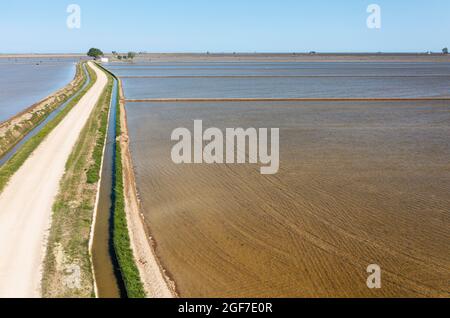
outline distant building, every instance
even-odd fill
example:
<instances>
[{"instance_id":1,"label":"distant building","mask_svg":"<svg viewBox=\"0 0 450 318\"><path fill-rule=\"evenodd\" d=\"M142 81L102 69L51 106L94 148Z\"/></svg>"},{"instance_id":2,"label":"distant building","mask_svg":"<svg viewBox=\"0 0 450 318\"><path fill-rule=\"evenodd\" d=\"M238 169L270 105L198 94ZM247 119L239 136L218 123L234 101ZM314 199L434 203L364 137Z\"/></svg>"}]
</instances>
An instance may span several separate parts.
<instances>
[{"instance_id":1,"label":"distant building","mask_svg":"<svg viewBox=\"0 0 450 318\"><path fill-rule=\"evenodd\" d=\"M100 62L103 63L107 63L109 62L109 58L102 57L98 57L96 58L95 59L95 60Z\"/></svg>"}]
</instances>

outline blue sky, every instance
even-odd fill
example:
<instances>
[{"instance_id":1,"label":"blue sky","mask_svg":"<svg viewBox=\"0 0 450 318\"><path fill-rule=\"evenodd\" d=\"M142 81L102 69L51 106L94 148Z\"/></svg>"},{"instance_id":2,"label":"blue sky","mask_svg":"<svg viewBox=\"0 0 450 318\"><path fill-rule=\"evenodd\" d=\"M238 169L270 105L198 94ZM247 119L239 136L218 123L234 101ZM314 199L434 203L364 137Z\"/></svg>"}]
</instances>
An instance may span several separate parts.
<instances>
[{"instance_id":1,"label":"blue sky","mask_svg":"<svg viewBox=\"0 0 450 318\"><path fill-rule=\"evenodd\" d=\"M123 0L88 0L17 0L2 4L0 12L0 53L84 52L90 47L95 46L107 51L190 52L301 52L314 50L320 52L396 52L439 51L445 46L450 46L450 1L446 0L275 0ZM367 28L366 20L369 15L366 11L368 5L374 3L381 6L382 27L378 30ZM78 4L81 8L81 29L69 29L66 25L67 16L66 9L69 4Z\"/></svg>"}]
</instances>

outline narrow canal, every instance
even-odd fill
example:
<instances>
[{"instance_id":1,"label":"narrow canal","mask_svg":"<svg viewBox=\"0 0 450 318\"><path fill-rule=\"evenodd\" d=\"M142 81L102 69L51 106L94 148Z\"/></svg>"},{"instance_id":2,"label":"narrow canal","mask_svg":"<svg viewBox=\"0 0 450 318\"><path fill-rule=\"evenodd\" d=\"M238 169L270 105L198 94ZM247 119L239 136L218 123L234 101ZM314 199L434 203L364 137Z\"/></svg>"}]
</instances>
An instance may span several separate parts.
<instances>
[{"instance_id":1,"label":"narrow canal","mask_svg":"<svg viewBox=\"0 0 450 318\"><path fill-rule=\"evenodd\" d=\"M98 208L94 232L94 236L92 249L94 272L97 287L98 297L103 298L113 298L126 297L126 293L117 262L113 244L113 205L115 160L116 142L116 128L115 124L116 120L116 108L118 84L115 78L112 93L106 143L102 171Z\"/></svg>"}]
</instances>

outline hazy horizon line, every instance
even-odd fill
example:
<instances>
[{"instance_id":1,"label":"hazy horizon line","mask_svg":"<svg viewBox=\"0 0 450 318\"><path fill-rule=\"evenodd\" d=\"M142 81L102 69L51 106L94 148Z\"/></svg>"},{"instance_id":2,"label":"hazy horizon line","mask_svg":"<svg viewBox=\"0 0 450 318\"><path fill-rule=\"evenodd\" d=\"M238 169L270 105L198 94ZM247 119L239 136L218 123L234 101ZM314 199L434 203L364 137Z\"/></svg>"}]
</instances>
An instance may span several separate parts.
<instances>
[{"instance_id":1,"label":"hazy horizon line","mask_svg":"<svg viewBox=\"0 0 450 318\"><path fill-rule=\"evenodd\" d=\"M231 54L229 55L238 54L246 54L244 55L256 54L290 55L296 54L303 55L309 55L314 54L321 55L332 54L336 55L377 54L403 54L407 55L418 54L438 54L443 55L442 51L313 51L315 50L309 51L177 51L155 52L142 50L110 51L108 50L103 53L110 55L113 51L120 53L134 52L138 54L191 54L206 55ZM86 55L86 52L0 52L0 56L5 55Z\"/></svg>"}]
</instances>

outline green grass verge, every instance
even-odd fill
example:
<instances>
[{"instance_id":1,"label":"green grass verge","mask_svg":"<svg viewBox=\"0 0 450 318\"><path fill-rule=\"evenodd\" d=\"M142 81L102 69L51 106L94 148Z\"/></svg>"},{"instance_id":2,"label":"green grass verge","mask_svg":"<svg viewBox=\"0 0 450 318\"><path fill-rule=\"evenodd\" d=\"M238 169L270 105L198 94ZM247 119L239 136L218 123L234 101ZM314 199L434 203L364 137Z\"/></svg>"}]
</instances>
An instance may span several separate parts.
<instances>
[{"instance_id":1,"label":"green grass verge","mask_svg":"<svg viewBox=\"0 0 450 318\"><path fill-rule=\"evenodd\" d=\"M106 140L107 129L108 123L109 106L111 105L111 99L113 87L113 78L109 72L105 72L108 78L108 84L106 90L102 95L99 101L100 104L108 104L108 108L102 112L100 120L100 127L97 133L97 137L94 149L92 153L91 161L92 163L86 174L87 178L87 183L92 184L96 183L99 181L101 173L100 171L103 159L103 151ZM104 70L103 66L100 68Z\"/></svg>"},{"instance_id":2,"label":"green grass verge","mask_svg":"<svg viewBox=\"0 0 450 318\"><path fill-rule=\"evenodd\" d=\"M100 178L100 172L101 166L103 159L103 151L105 143L107 131L108 116L108 112L104 112L102 115L100 128L97 134L97 138L95 146L92 155L92 160L91 158L92 163L86 174L87 178L87 182L90 184L94 184L98 182ZM112 77L108 75L109 81L108 88L107 90L109 94L109 101L111 100L110 98L112 91Z\"/></svg>"},{"instance_id":3,"label":"green grass verge","mask_svg":"<svg viewBox=\"0 0 450 318\"><path fill-rule=\"evenodd\" d=\"M2 191L9 181L12 176L22 165L26 160L48 135L56 127L92 86L96 80L96 75L94 71L88 67L88 70L91 81L81 92L80 94L68 103L64 109L40 131L26 142L15 155L2 166L0 168L0 192Z\"/></svg>"},{"instance_id":4,"label":"green grass verge","mask_svg":"<svg viewBox=\"0 0 450 318\"><path fill-rule=\"evenodd\" d=\"M116 116L116 137L118 137L116 142L115 163L115 176L114 199L114 222L113 237L114 245L120 269L125 285L127 294L129 298L144 298L146 295L135 260L131 246L127 223L125 208L125 203L123 177L122 158L120 139L121 133L120 115L121 109L120 110L119 88L117 91Z\"/></svg>"}]
</instances>

